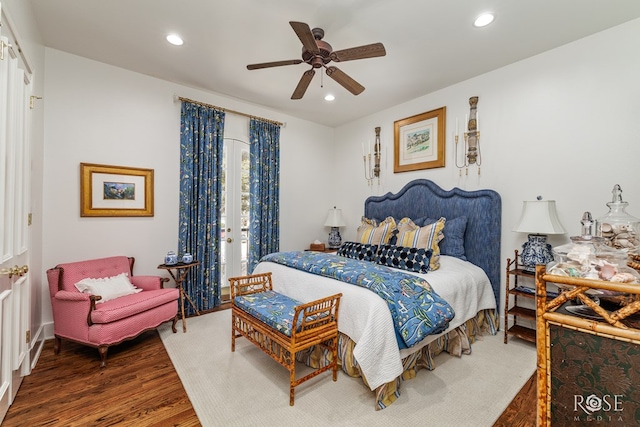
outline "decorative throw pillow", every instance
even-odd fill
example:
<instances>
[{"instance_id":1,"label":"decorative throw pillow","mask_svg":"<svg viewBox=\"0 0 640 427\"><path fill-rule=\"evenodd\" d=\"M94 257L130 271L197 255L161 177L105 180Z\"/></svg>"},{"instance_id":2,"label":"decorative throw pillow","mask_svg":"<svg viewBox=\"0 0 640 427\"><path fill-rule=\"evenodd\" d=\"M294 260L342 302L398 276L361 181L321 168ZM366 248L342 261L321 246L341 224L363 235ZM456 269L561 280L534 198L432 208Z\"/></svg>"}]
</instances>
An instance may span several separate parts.
<instances>
[{"instance_id":1,"label":"decorative throw pillow","mask_svg":"<svg viewBox=\"0 0 640 427\"><path fill-rule=\"evenodd\" d=\"M396 223L393 217L388 217L377 225L375 220L363 217L361 225L357 228L357 242L373 245L386 244L388 243L392 233L396 228Z\"/></svg>"},{"instance_id":2,"label":"decorative throw pillow","mask_svg":"<svg viewBox=\"0 0 640 427\"><path fill-rule=\"evenodd\" d=\"M104 278L85 278L78 282L74 285L80 292L87 293L94 295L100 295L102 298L96 303L101 303L123 296L143 291L135 287L130 281L127 273L118 274L120 275Z\"/></svg>"},{"instance_id":3,"label":"decorative throw pillow","mask_svg":"<svg viewBox=\"0 0 640 427\"><path fill-rule=\"evenodd\" d=\"M427 273L430 269L430 260L432 256L432 249L426 250L424 248L406 247L391 245L380 245L376 255L375 262L381 265L421 273Z\"/></svg>"},{"instance_id":4,"label":"decorative throw pillow","mask_svg":"<svg viewBox=\"0 0 640 427\"><path fill-rule=\"evenodd\" d=\"M398 226L400 225L400 221L402 220L393 219L396 221L396 228L392 230L391 235L390 233L388 244L392 245L396 245L398 233Z\"/></svg>"},{"instance_id":5,"label":"decorative throw pillow","mask_svg":"<svg viewBox=\"0 0 640 427\"><path fill-rule=\"evenodd\" d=\"M373 261L377 251L378 246L376 245L365 244L356 242L344 242L338 250L336 254L344 257L366 261Z\"/></svg>"},{"instance_id":6,"label":"decorative throw pillow","mask_svg":"<svg viewBox=\"0 0 640 427\"><path fill-rule=\"evenodd\" d=\"M467 223L467 216L461 216L451 219L447 219L443 233L444 234L444 238L439 244L441 254L456 257L463 260L467 260L466 255L465 257L464 239ZM415 221L418 225L423 226L429 224L434 223L438 220L429 218L422 218Z\"/></svg>"},{"instance_id":7,"label":"decorative throw pillow","mask_svg":"<svg viewBox=\"0 0 640 427\"><path fill-rule=\"evenodd\" d=\"M443 238L442 230L444 229L446 221L444 217L434 223L421 227L417 225L409 218L403 218L398 225L398 232L396 242L396 246L422 248L432 251L430 262L430 270L436 270L440 267L439 260L440 250L439 243Z\"/></svg>"}]
</instances>

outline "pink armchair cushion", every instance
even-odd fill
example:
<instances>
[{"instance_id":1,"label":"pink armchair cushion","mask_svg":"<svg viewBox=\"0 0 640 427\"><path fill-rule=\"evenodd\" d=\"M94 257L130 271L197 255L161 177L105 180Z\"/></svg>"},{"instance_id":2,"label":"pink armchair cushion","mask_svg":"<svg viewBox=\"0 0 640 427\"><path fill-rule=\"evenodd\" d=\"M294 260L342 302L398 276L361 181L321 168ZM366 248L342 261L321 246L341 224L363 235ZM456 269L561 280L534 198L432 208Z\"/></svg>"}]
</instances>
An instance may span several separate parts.
<instances>
[{"instance_id":1,"label":"pink armchair cushion","mask_svg":"<svg viewBox=\"0 0 640 427\"><path fill-rule=\"evenodd\" d=\"M177 300L179 296L179 289L172 288L170 289L163 289L147 291L119 297L96 306L96 309L91 312L91 319L94 324L104 323L108 323L123 319L154 308Z\"/></svg>"},{"instance_id":2,"label":"pink armchair cushion","mask_svg":"<svg viewBox=\"0 0 640 427\"><path fill-rule=\"evenodd\" d=\"M136 336L151 327L155 327L164 322L175 317L177 310L177 300L169 304L165 304L156 308L139 313L137 315L124 318L113 322L96 324L92 325L88 330L88 341L91 343L97 343L109 345L116 344Z\"/></svg>"}]
</instances>

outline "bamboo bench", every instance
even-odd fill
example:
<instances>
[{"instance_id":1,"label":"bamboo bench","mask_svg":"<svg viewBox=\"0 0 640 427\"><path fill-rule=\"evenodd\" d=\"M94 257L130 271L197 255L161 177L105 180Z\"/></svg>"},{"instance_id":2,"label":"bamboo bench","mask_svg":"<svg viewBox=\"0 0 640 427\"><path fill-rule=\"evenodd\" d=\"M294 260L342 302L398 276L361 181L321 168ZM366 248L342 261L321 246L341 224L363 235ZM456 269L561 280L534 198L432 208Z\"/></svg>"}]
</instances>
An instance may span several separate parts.
<instances>
[{"instance_id":1,"label":"bamboo bench","mask_svg":"<svg viewBox=\"0 0 640 427\"><path fill-rule=\"evenodd\" d=\"M231 291L232 309L232 322L231 351L235 352L235 339L244 336L277 362L290 371L290 406L294 406L294 388L307 380L312 378L325 371L333 370L333 381L337 381L338 310L341 293L306 303L301 302L273 291L272 287L271 272L229 279ZM332 353L332 363L321 367L298 379L295 378L296 353L316 345L322 345Z\"/></svg>"}]
</instances>

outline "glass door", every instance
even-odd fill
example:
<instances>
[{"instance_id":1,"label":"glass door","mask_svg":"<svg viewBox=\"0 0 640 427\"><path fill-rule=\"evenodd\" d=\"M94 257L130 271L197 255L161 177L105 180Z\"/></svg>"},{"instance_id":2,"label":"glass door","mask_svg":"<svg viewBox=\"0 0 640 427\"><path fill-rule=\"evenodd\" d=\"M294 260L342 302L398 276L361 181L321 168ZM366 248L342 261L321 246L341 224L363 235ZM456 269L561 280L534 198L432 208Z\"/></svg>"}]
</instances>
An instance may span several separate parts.
<instances>
[{"instance_id":1,"label":"glass door","mask_svg":"<svg viewBox=\"0 0 640 427\"><path fill-rule=\"evenodd\" d=\"M229 138L224 138L223 166L223 182L221 232L220 248L221 258L221 277L222 301L228 301L230 296L228 278L247 275L247 266L248 248L250 188L249 179L249 144L240 140Z\"/></svg>"}]
</instances>

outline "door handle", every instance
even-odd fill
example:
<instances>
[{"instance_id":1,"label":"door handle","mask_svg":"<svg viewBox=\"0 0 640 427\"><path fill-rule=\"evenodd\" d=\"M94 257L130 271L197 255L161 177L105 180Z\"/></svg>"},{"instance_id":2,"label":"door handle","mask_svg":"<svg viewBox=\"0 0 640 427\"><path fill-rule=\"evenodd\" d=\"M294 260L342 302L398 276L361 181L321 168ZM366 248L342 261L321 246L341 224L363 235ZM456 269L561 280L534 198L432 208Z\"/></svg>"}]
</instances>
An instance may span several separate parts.
<instances>
[{"instance_id":1,"label":"door handle","mask_svg":"<svg viewBox=\"0 0 640 427\"><path fill-rule=\"evenodd\" d=\"M0 275L8 275L9 278L12 278L14 276L22 276L27 273L29 269L27 265L23 265L22 267L18 267L16 264L14 267L0 269Z\"/></svg>"},{"instance_id":2,"label":"door handle","mask_svg":"<svg viewBox=\"0 0 640 427\"><path fill-rule=\"evenodd\" d=\"M233 241L233 239L232 238L228 238L226 239L228 243L232 243Z\"/></svg>"}]
</instances>

